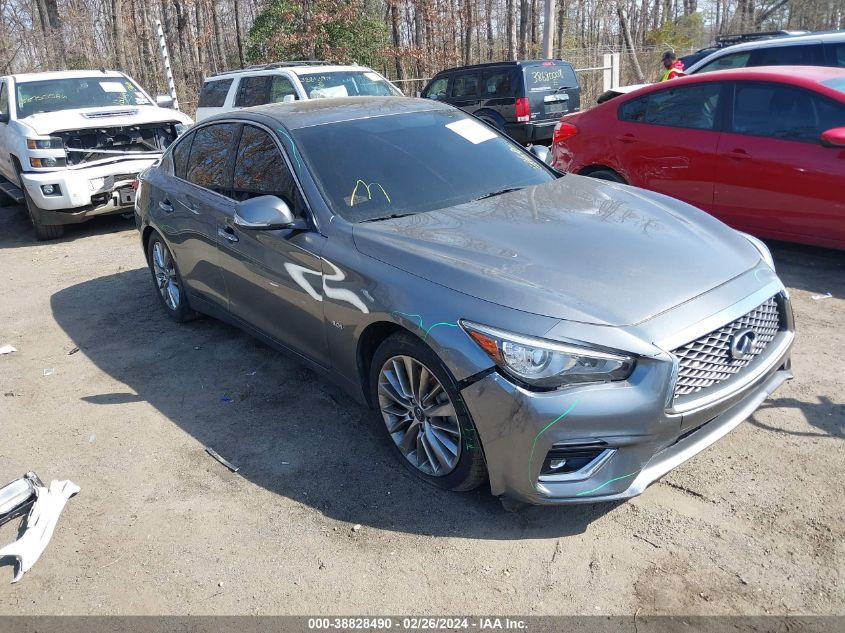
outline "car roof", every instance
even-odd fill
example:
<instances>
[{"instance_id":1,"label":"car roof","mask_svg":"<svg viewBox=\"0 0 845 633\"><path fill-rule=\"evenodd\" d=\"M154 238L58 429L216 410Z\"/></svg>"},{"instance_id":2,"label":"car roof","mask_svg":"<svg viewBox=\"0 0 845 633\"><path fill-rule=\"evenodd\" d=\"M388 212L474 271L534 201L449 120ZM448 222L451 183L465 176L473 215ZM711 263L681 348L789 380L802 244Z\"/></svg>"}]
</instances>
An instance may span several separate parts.
<instances>
[{"instance_id":1,"label":"car roof","mask_svg":"<svg viewBox=\"0 0 845 633\"><path fill-rule=\"evenodd\" d=\"M206 78L204 83L219 80L232 78L236 76L246 75L278 74L283 70L289 71L299 76L313 73L326 72L341 72L345 71L374 72L369 68L364 66L356 65L320 64L284 65L282 64L276 65L272 65L266 66L261 66L253 68L239 69L227 72L217 73Z\"/></svg>"},{"instance_id":2,"label":"car roof","mask_svg":"<svg viewBox=\"0 0 845 633\"><path fill-rule=\"evenodd\" d=\"M659 82L645 86L625 94L626 100L674 85L683 85L695 83L707 83L721 81L741 80L746 81L774 81L814 89L818 89L821 83L830 79L845 78L845 68L814 66L762 66L716 71L679 77L668 82ZM611 99L605 103L620 103L618 99ZM823 91L828 90L823 85ZM834 94L838 92L831 89Z\"/></svg>"},{"instance_id":3,"label":"car roof","mask_svg":"<svg viewBox=\"0 0 845 633\"><path fill-rule=\"evenodd\" d=\"M428 111L455 111L453 107L433 100L405 97L361 97L301 100L288 103L280 103L258 106L219 114L202 121L203 124L217 120L236 119L250 119L262 122L271 119L290 129L297 129L330 123L363 119L367 118Z\"/></svg>"},{"instance_id":4,"label":"car roof","mask_svg":"<svg viewBox=\"0 0 845 633\"><path fill-rule=\"evenodd\" d=\"M694 71L707 62L732 53L766 48L790 46L804 44L845 42L845 30L837 30L802 34L777 36L772 38L756 40L718 48L709 55L691 65L688 71Z\"/></svg>"},{"instance_id":5,"label":"car roof","mask_svg":"<svg viewBox=\"0 0 845 633\"><path fill-rule=\"evenodd\" d=\"M76 70L72 71L60 71L36 73L27 73L11 75L17 83L61 79L66 79L85 78L94 76L101 77L114 77L124 78L123 74L117 71L85 70Z\"/></svg>"},{"instance_id":6,"label":"car roof","mask_svg":"<svg viewBox=\"0 0 845 633\"><path fill-rule=\"evenodd\" d=\"M471 65L452 67L440 71L434 76L458 71L475 70L506 66L510 67L531 66L547 62L560 63L571 65L568 61L560 59L535 59L533 60L510 60L495 62L490 62Z\"/></svg>"}]
</instances>

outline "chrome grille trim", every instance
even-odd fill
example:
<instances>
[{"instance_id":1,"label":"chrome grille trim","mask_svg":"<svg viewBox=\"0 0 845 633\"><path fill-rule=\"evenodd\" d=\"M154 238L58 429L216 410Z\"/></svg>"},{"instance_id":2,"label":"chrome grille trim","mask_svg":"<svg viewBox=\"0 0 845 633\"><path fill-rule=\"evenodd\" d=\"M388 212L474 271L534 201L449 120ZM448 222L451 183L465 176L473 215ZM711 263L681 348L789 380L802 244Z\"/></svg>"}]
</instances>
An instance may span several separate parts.
<instances>
[{"instance_id":1,"label":"chrome grille trim","mask_svg":"<svg viewBox=\"0 0 845 633\"><path fill-rule=\"evenodd\" d=\"M777 296L773 296L739 318L672 351L678 362L678 369L673 396L674 401L712 388L740 373L767 349L781 328L782 318ZM757 337L750 353L738 360L731 357L730 346L733 335L745 329L751 329Z\"/></svg>"}]
</instances>

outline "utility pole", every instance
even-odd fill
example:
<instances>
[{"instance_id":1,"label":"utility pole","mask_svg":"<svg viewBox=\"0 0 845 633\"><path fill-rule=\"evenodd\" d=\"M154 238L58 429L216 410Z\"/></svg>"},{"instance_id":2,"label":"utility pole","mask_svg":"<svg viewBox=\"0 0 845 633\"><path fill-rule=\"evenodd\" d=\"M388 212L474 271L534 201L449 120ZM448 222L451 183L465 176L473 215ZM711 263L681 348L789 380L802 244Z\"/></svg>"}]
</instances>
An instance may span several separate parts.
<instances>
[{"instance_id":1,"label":"utility pole","mask_svg":"<svg viewBox=\"0 0 845 633\"><path fill-rule=\"evenodd\" d=\"M544 23L543 46L543 57L547 59L552 59L554 54L555 10L555 0L544 0Z\"/></svg>"},{"instance_id":2,"label":"utility pole","mask_svg":"<svg viewBox=\"0 0 845 633\"><path fill-rule=\"evenodd\" d=\"M168 48L160 20L155 20L161 53L167 81L169 94L173 101L173 108L179 111L179 106L173 77L170 62Z\"/></svg>"}]
</instances>

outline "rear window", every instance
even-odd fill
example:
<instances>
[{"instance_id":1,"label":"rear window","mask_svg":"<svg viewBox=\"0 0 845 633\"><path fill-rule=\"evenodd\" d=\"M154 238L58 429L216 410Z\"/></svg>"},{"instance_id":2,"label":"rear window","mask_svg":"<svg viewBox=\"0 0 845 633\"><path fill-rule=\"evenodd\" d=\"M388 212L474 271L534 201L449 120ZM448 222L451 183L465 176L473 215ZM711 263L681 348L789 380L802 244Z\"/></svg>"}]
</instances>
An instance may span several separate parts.
<instances>
[{"instance_id":1,"label":"rear window","mask_svg":"<svg viewBox=\"0 0 845 633\"><path fill-rule=\"evenodd\" d=\"M232 83L232 79L219 80L209 81L204 84L201 91L198 102L198 107L222 107L224 103L230 87Z\"/></svg>"},{"instance_id":2,"label":"rear window","mask_svg":"<svg viewBox=\"0 0 845 633\"><path fill-rule=\"evenodd\" d=\"M578 87L578 82L575 72L571 65L567 64L554 64L552 65L542 65L525 67L524 71L527 87L529 92L543 92L554 91L560 88L571 88Z\"/></svg>"}]
</instances>

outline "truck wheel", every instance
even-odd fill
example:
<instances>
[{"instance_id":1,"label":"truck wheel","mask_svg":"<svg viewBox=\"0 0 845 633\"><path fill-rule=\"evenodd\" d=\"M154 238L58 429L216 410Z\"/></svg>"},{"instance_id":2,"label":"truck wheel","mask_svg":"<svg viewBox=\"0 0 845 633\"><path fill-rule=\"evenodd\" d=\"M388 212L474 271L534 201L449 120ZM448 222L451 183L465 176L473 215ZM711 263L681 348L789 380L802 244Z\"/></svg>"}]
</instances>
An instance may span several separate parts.
<instances>
[{"instance_id":1,"label":"truck wheel","mask_svg":"<svg viewBox=\"0 0 845 633\"><path fill-rule=\"evenodd\" d=\"M25 187L23 187L26 208L37 238L40 241L52 240L61 237L64 233L64 225L46 225L39 220L41 211L35 204Z\"/></svg>"}]
</instances>

